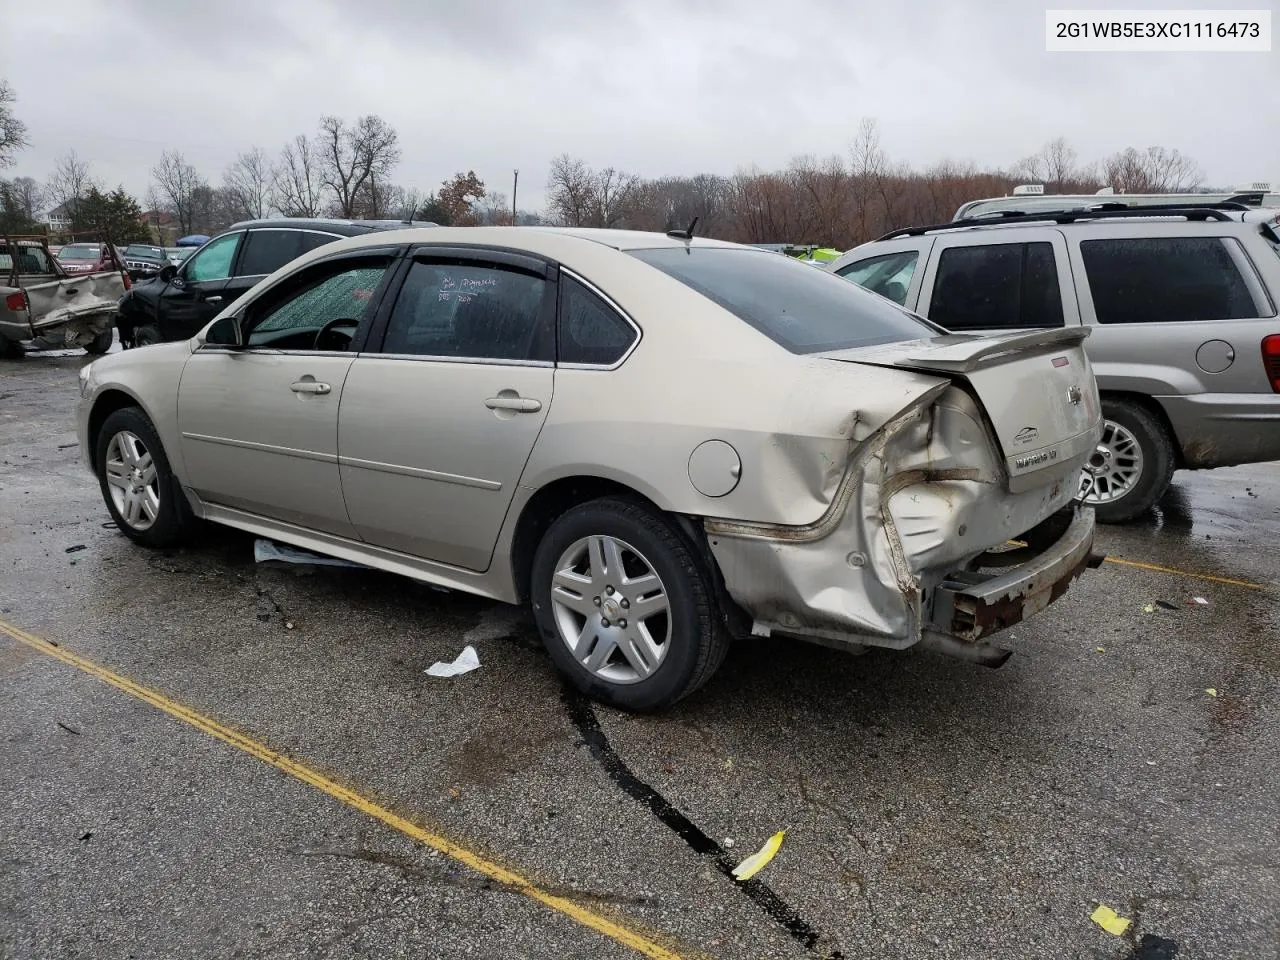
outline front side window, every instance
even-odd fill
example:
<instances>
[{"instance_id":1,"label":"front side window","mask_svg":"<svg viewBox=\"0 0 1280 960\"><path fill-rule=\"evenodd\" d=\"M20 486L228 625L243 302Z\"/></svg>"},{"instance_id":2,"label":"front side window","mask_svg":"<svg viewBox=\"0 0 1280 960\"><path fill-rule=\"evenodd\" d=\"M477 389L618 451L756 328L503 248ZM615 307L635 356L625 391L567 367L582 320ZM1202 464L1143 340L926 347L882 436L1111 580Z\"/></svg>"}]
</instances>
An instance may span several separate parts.
<instances>
[{"instance_id":1,"label":"front side window","mask_svg":"<svg viewBox=\"0 0 1280 960\"><path fill-rule=\"evenodd\" d=\"M633 327L601 298L575 279L562 274L560 282L560 302L558 326L558 358L560 362L609 366L619 361L625 354L637 335Z\"/></svg>"},{"instance_id":2,"label":"front side window","mask_svg":"<svg viewBox=\"0 0 1280 960\"><path fill-rule=\"evenodd\" d=\"M679 246L626 251L701 294L794 354L814 353L936 336L938 331L916 315L833 274L774 253L734 247Z\"/></svg>"},{"instance_id":3,"label":"front side window","mask_svg":"<svg viewBox=\"0 0 1280 960\"><path fill-rule=\"evenodd\" d=\"M961 246L945 249L940 256L929 311L929 318L950 331L1059 327L1065 322L1052 243L1034 242Z\"/></svg>"},{"instance_id":4,"label":"front side window","mask_svg":"<svg viewBox=\"0 0 1280 960\"><path fill-rule=\"evenodd\" d=\"M466 261L416 262L411 266L390 318L381 352L389 354L503 360L550 359L543 310L546 282L542 277L501 265Z\"/></svg>"},{"instance_id":5,"label":"front side window","mask_svg":"<svg viewBox=\"0 0 1280 960\"><path fill-rule=\"evenodd\" d=\"M1205 237L1161 237L1157 238L1120 238L1081 241L1080 248L1098 321L1105 324L1128 323L1208 321L1256 317L1260 314L1227 245L1239 243L1231 238Z\"/></svg>"},{"instance_id":6,"label":"front side window","mask_svg":"<svg viewBox=\"0 0 1280 960\"><path fill-rule=\"evenodd\" d=\"M268 346L284 349L340 349L349 341L372 306L376 292L390 263L390 257L375 257L327 264L289 279L249 310L247 326L251 328L248 335L248 346ZM316 336L325 327L335 328L336 342L317 347Z\"/></svg>"},{"instance_id":7,"label":"front side window","mask_svg":"<svg viewBox=\"0 0 1280 960\"><path fill-rule=\"evenodd\" d=\"M211 281L228 279L242 233L230 233L212 240L187 262L184 272L185 279L189 282Z\"/></svg>"},{"instance_id":8,"label":"front side window","mask_svg":"<svg viewBox=\"0 0 1280 960\"><path fill-rule=\"evenodd\" d=\"M836 271L839 275L900 305L904 305L919 257L918 251L902 251L855 262Z\"/></svg>"},{"instance_id":9,"label":"front side window","mask_svg":"<svg viewBox=\"0 0 1280 960\"><path fill-rule=\"evenodd\" d=\"M245 245L238 269L238 276L263 276L271 274L301 254L300 232L295 230L259 229L246 234Z\"/></svg>"}]
</instances>

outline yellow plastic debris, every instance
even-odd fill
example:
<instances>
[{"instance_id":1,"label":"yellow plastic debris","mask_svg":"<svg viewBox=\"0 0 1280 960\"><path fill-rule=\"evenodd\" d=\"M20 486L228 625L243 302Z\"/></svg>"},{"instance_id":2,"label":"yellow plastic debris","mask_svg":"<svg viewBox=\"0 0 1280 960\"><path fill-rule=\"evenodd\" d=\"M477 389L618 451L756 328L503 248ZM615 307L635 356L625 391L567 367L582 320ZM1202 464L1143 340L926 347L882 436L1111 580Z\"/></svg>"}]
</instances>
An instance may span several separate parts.
<instances>
[{"instance_id":1,"label":"yellow plastic debris","mask_svg":"<svg viewBox=\"0 0 1280 960\"><path fill-rule=\"evenodd\" d=\"M1091 915L1090 919L1107 932L1118 937L1123 935L1130 925L1131 921L1127 918L1121 917L1112 909L1104 905L1099 905Z\"/></svg>"},{"instance_id":2,"label":"yellow plastic debris","mask_svg":"<svg viewBox=\"0 0 1280 960\"><path fill-rule=\"evenodd\" d=\"M1212 697L1217 697L1218 693L1216 688L1206 688L1205 691L1206 694Z\"/></svg>"},{"instance_id":3,"label":"yellow plastic debris","mask_svg":"<svg viewBox=\"0 0 1280 960\"><path fill-rule=\"evenodd\" d=\"M1099 646L1095 648L1095 649L1097 653L1105 653L1105 648L1101 646Z\"/></svg>"},{"instance_id":4,"label":"yellow plastic debris","mask_svg":"<svg viewBox=\"0 0 1280 960\"><path fill-rule=\"evenodd\" d=\"M778 832L771 836L761 849L744 860L732 871L734 877L739 880L746 880L751 878L767 865L774 857L780 848L786 830Z\"/></svg>"},{"instance_id":5,"label":"yellow plastic debris","mask_svg":"<svg viewBox=\"0 0 1280 960\"><path fill-rule=\"evenodd\" d=\"M1144 614L1153 614L1156 608L1154 604L1146 604L1143 609Z\"/></svg>"}]
</instances>

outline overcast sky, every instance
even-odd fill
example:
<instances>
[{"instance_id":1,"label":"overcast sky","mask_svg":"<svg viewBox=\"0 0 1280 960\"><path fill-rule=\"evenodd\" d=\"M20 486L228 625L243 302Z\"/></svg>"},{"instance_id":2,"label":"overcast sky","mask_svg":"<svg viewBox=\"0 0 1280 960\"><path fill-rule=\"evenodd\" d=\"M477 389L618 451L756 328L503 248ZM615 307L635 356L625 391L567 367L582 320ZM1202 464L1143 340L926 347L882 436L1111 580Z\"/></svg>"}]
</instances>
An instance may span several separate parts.
<instances>
[{"instance_id":1,"label":"overcast sky","mask_svg":"<svg viewBox=\"0 0 1280 960\"><path fill-rule=\"evenodd\" d=\"M1005 166L1063 134L1087 161L1130 145L1176 147L1199 162L1214 185L1280 177L1280 53L1088 54L1045 52L1044 8L1071 3L841 0L269 0L192 3L157 0L1 2L7 38L0 73L15 88L32 143L8 174L44 178L57 157L74 147L108 186L120 183L142 198L161 150L177 147L213 183L239 151L258 144L273 154L295 133L313 133L322 114L379 114L398 130L403 153L395 181L430 191L454 171L474 169L490 188L510 195L512 170L518 167L520 207L540 207L550 159L562 152L648 176L782 167L795 155L845 153L862 117L875 117L889 157L923 167L944 157ZM1198 8L1275 7L1275 0L1196 1ZM1130 0L1124 8L1168 8L1173 2Z\"/></svg>"}]
</instances>

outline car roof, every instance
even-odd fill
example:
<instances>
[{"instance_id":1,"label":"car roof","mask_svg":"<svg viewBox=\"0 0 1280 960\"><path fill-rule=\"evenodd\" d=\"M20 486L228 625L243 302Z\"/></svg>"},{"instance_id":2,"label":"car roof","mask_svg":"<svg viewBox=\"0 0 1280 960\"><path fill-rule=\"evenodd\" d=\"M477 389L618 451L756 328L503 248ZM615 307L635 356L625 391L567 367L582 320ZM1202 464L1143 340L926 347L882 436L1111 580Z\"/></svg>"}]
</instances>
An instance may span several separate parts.
<instances>
[{"instance_id":1,"label":"car roof","mask_svg":"<svg viewBox=\"0 0 1280 960\"><path fill-rule=\"evenodd\" d=\"M564 235L588 240L621 250L644 249L685 246L687 241L660 232L602 228L568 227L538 226L496 228ZM695 236L689 243L694 246L705 247L744 247L745 245Z\"/></svg>"},{"instance_id":2,"label":"car roof","mask_svg":"<svg viewBox=\"0 0 1280 960\"><path fill-rule=\"evenodd\" d=\"M373 220L364 220L333 218L268 218L242 221L229 226L226 231L262 229L264 228L318 230L345 236L355 236L375 231L436 226L433 222L427 221Z\"/></svg>"},{"instance_id":3,"label":"car roof","mask_svg":"<svg viewBox=\"0 0 1280 960\"><path fill-rule=\"evenodd\" d=\"M1035 229L1051 226L1061 229L1082 229L1088 227L1106 227L1123 223L1158 224L1202 229L1208 223L1215 231L1247 229L1252 225L1245 222L1245 215L1251 211L1238 204L1176 204L1165 207L1149 206L1124 209L1090 209L1058 210L1039 213L1021 212L1003 215L993 215L897 229L877 238L875 242L918 236L969 231Z\"/></svg>"}]
</instances>

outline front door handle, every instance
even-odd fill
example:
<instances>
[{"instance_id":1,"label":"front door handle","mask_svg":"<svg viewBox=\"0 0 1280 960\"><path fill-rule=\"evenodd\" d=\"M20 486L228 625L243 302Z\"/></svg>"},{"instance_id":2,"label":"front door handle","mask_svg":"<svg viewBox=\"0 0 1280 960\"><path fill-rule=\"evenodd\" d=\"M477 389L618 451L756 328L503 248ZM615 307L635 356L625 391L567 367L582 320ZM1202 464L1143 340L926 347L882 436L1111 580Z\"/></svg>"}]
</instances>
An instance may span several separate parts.
<instances>
[{"instance_id":1,"label":"front door handle","mask_svg":"<svg viewBox=\"0 0 1280 960\"><path fill-rule=\"evenodd\" d=\"M305 394L328 394L332 391L330 384L311 380L300 380L291 384L291 390L296 393Z\"/></svg>"},{"instance_id":2,"label":"front door handle","mask_svg":"<svg viewBox=\"0 0 1280 960\"><path fill-rule=\"evenodd\" d=\"M223 301L223 297L220 295L212 295L205 298L205 302L210 303L220 303Z\"/></svg>"},{"instance_id":3,"label":"front door handle","mask_svg":"<svg viewBox=\"0 0 1280 960\"><path fill-rule=\"evenodd\" d=\"M541 409L541 402L535 399L516 396L499 396L489 398L485 400L486 407L493 410L506 410L518 412L535 412Z\"/></svg>"}]
</instances>

